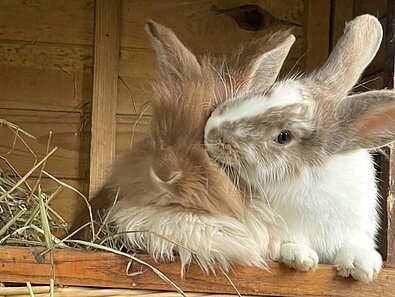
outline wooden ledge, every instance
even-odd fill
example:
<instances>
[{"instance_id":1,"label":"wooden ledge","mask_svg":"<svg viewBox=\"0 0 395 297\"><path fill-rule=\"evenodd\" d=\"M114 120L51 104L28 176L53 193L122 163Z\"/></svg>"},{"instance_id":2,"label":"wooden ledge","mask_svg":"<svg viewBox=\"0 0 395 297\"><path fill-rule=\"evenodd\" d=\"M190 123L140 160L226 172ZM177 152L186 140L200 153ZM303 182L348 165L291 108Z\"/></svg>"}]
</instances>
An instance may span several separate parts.
<instances>
[{"instance_id":1,"label":"wooden ledge","mask_svg":"<svg viewBox=\"0 0 395 297\"><path fill-rule=\"evenodd\" d=\"M28 281L34 284L48 284L50 278L54 278L55 284L62 285L144 289L174 291L174 289L162 280L152 270L134 262L129 272L144 271L143 273L135 276L126 276L126 269L129 259L111 253L70 250L55 250L51 252L54 260L54 266L51 265L49 252L44 258L34 257L34 248L10 247L0 247L0 282L12 282L23 283ZM269 263L270 272L251 267L241 266L236 267L229 275L235 285L242 294L256 295L301 296L394 296L395 292L395 266L389 264L385 266L377 280L371 284L365 284L349 279L338 277L332 265L321 265L317 271L306 273L297 272L277 263ZM220 271L217 276L205 276L197 265L192 265L188 271L185 280L180 280L180 263L172 263L168 264L156 263L148 256L140 254L139 258L155 266L186 292L228 293L235 294L233 287Z\"/></svg>"}]
</instances>

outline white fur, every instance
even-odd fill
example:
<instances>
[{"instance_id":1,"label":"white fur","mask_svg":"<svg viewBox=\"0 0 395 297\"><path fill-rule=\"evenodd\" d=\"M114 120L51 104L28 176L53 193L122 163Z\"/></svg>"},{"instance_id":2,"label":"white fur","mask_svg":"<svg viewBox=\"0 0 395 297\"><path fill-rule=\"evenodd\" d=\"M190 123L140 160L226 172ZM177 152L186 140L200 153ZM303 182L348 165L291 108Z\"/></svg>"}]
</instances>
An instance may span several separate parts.
<instances>
[{"instance_id":1,"label":"white fur","mask_svg":"<svg viewBox=\"0 0 395 297\"><path fill-rule=\"evenodd\" d=\"M195 260L206 273L214 269L217 265L226 271L234 264L250 265L265 268L265 260L270 256L274 259L279 257L280 238L271 239L269 233L272 233L270 228L276 228L275 218L262 207L250 206L242 222L226 216L213 216L189 212L176 208L172 210L156 206L142 206L124 207L121 202L113 213L117 215L111 218L116 224L119 232L130 231L126 236L128 247L135 250L140 249L146 251L157 261L173 261L177 252L181 262L181 274L183 275L186 266Z\"/></svg>"},{"instance_id":2,"label":"white fur","mask_svg":"<svg viewBox=\"0 0 395 297\"><path fill-rule=\"evenodd\" d=\"M240 101L236 108L226 109L219 115L214 112L212 116L207 121L205 129L207 134L212 128L219 127L222 123L229 122L235 122L243 119L252 118L261 115L271 108L288 106L294 104L311 105L314 101L301 97L300 86L298 82L290 80L286 80L275 84L269 96L264 94L263 95L259 94L249 97L245 100ZM232 100L236 100L239 98L237 97Z\"/></svg>"},{"instance_id":3,"label":"white fur","mask_svg":"<svg viewBox=\"0 0 395 297\"><path fill-rule=\"evenodd\" d=\"M339 275L346 277L352 276L356 279L366 283L369 282L376 277L380 270L382 265L381 257L379 253L369 248L364 248L360 246L356 246L352 244L348 244L341 249L337 256L336 260L335 265L338 271Z\"/></svg>"},{"instance_id":4,"label":"white fur","mask_svg":"<svg viewBox=\"0 0 395 297\"><path fill-rule=\"evenodd\" d=\"M270 208L264 200L253 197L247 206L245 214L243 218L243 222L251 233L254 239L258 244L262 253L267 254L269 259L276 261L280 259L280 251L281 243L286 236L286 225L283 219Z\"/></svg>"},{"instance_id":5,"label":"white fur","mask_svg":"<svg viewBox=\"0 0 395 297\"><path fill-rule=\"evenodd\" d=\"M285 243L281 245L281 261L287 265L294 268L299 271L309 271L314 270L318 266L319 258L316 252L312 249L307 246L296 243Z\"/></svg>"},{"instance_id":6,"label":"white fur","mask_svg":"<svg viewBox=\"0 0 395 297\"><path fill-rule=\"evenodd\" d=\"M363 281L371 280L377 273L381 264L381 257L375 250L374 236L378 227L377 198L377 188L375 180L375 172L372 159L368 151L359 150L345 154L332 156L322 167L304 169L299 178L285 180L279 184L262 183L258 176L266 174L258 172L266 168L258 168L255 174L251 173L250 180L254 187L264 189L265 195L274 211L285 220L288 227L289 236L286 241L311 248L317 253L321 263L335 263L336 257L345 253L337 261L337 267L343 276L351 275ZM347 275L344 271L350 271L350 261L358 263L357 272L351 272ZM301 259L296 257L292 265L289 257L283 260L294 268ZM294 253L300 254L299 247L295 247ZM352 249L346 248L352 245Z\"/></svg>"}]
</instances>

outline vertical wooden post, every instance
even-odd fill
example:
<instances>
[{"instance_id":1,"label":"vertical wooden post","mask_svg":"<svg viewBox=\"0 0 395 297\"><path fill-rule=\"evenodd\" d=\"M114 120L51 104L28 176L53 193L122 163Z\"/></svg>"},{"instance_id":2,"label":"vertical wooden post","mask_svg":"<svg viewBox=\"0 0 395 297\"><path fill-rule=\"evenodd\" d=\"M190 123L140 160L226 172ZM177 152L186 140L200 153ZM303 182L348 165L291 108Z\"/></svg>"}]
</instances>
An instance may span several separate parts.
<instances>
[{"instance_id":1,"label":"vertical wooden post","mask_svg":"<svg viewBox=\"0 0 395 297\"><path fill-rule=\"evenodd\" d=\"M114 159L115 150L116 122L117 88L119 56L119 46L120 16L121 0L95 0L94 59L93 83L91 143L90 154L90 194L94 193L102 184L105 178L107 169Z\"/></svg>"},{"instance_id":2,"label":"vertical wooden post","mask_svg":"<svg viewBox=\"0 0 395 297\"><path fill-rule=\"evenodd\" d=\"M330 42L331 5L331 0L305 0L304 16L304 34L306 45L305 44L306 51L305 70L310 71L322 65L326 60L329 54Z\"/></svg>"},{"instance_id":3,"label":"vertical wooden post","mask_svg":"<svg viewBox=\"0 0 395 297\"><path fill-rule=\"evenodd\" d=\"M331 51L335 46L340 37L343 35L346 22L350 21L354 16L354 0L332 0L332 7L331 26L330 47Z\"/></svg>"},{"instance_id":4,"label":"vertical wooden post","mask_svg":"<svg viewBox=\"0 0 395 297\"><path fill-rule=\"evenodd\" d=\"M385 54L384 75L384 83L386 87L391 88L395 88L394 74L395 52L395 1L388 0L386 16L386 34L384 42L385 42Z\"/></svg>"},{"instance_id":5,"label":"vertical wooden post","mask_svg":"<svg viewBox=\"0 0 395 297\"><path fill-rule=\"evenodd\" d=\"M385 87L393 89L395 86L394 78L395 64L395 1L391 0L388 0L387 4L386 23L385 50L384 79ZM395 265L395 213L394 209L395 199L395 157L394 144L391 147L390 159L389 194L385 211L386 211L388 224L387 233L387 262Z\"/></svg>"}]
</instances>

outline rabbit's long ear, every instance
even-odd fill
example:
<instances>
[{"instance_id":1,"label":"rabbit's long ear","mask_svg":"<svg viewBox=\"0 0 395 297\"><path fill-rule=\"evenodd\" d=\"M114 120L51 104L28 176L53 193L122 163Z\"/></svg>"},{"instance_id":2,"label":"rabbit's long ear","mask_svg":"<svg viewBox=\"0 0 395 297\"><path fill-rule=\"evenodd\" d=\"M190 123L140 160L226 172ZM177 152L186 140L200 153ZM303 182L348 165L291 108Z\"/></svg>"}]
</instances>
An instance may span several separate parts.
<instances>
[{"instance_id":1,"label":"rabbit's long ear","mask_svg":"<svg viewBox=\"0 0 395 297\"><path fill-rule=\"evenodd\" d=\"M238 49L229 62L230 67L239 72L237 78L242 85L241 89L245 91L256 90L264 90L271 86L275 81L286 58L292 46L295 41L295 37L288 31L281 31L263 37L244 45Z\"/></svg>"},{"instance_id":2,"label":"rabbit's long ear","mask_svg":"<svg viewBox=\"0 0 395 297\"><path fill-rule=\"evenodd\" d=\"M379 48L383 35L382 26L376 17L367 14L356 17L346 25L343 36L339 40L324 66L311 74L307 79L312 79L313 85L311 86L325 96L331 98L343 98L352 88L356 84L365 68L366 68L375 56Z\"/></svg>"},{"instance_id":3,"label":"rabbit's long ear","mask_svg":"<svg viewBox=\"0 0 395 297\"><path fill-rule=\"evenodd\" d=\"M183 76L188 76L196 73L200 73L200 66L195 55L184 46L177 37L172 30L151 20L146 23L145 29L150 38L151 43L155 50L161 74L163 78L171 78Z\"/></svg>"},{"instance_id":4,"label":"rabbit's long ear","mask_svg":"<svg viewBox=\"0 0 395 297\"><path fill-rule=\"evenodd\" d=\"M395 91L389 90L380 90L367 92L347 97L338 103L336 110L336 115L335 120L337 128L335 133L336 135L333 139L335 143L340 144L340 150L361 149L369 149L381 147L395 141Z\"/></svg>"}]
</instances>

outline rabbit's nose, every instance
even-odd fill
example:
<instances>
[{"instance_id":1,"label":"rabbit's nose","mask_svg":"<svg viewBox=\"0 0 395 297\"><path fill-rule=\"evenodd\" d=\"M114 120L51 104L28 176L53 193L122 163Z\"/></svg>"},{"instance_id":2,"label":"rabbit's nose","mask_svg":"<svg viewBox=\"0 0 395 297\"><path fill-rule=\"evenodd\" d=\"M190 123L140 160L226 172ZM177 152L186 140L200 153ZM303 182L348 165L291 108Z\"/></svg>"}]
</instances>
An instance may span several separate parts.
<instances>
[{"instance_id":1,"label":"rabbit's nose","mask_svg":"<svg viewBox=\"0 0 395 297\"><path fill-rule=\"evenodd\" d=\"M230 146L231 144L231 139L230 135L228 135L225 133L221 133L218 137L218 139L217 137L219 143L224 146Z\"/></svg>"},{"instance_id":2,"label":"rabbit's nose","mask_svg":"<svg viewBox=\"0 0 395 297\"><path fill-rule=\"evenodd\" d=\"M220 136L218 139L218 143L222 146L227 145L228 143L228 142L225 136Z\"/></svg>"},{"instance_id":3,"label":"rabbit's nose","mask_svg":"<svg viewBox=\"0 0 395 297\"><path fill-rule=\"evenodd\" d=\"M169 171L164 174L158 170L158 168L157 167L155 172L155 170L152 166L150 169L150 176L154 182L158 182L158 183L170 185L174 183L180 179L182 174L178 171L173 172Z\"/></svg>"},{"instance_id":4,"label":"rabbit's nose","mask_svg":"<svg viewBox=\"0 0 395 297\"><path fill-rule=\"evenodd\" d=\"M211 128L213 129L206 130L205 136L205 140L206 144L215 145L217 145L221 144L225 141L223 133L220 132L219 129L215 128Z\"/></svg>"},{"instance_id":5,"label":"rabbit's nose","mask_svg":"<svg viewBox=\"0 0 395 297\"><path fill-rule=\"evenodd\" d=\"M151 168L150 169L150 175L153 181L161 183L170 184L174 183L181 178L182 174L182 170L181 170L177 155L171 148L167 148L156 152L156 153L153 159Z\"/></svg>"}]
</instances>

